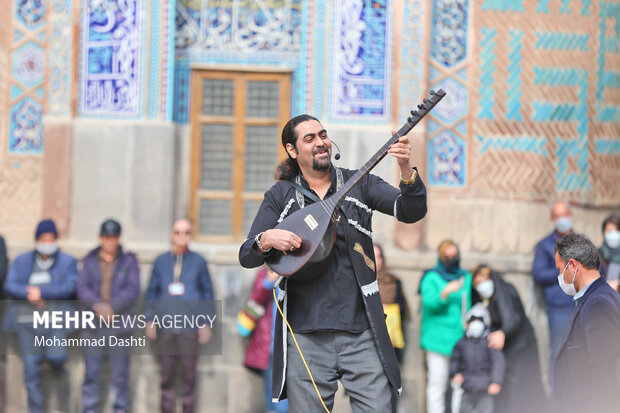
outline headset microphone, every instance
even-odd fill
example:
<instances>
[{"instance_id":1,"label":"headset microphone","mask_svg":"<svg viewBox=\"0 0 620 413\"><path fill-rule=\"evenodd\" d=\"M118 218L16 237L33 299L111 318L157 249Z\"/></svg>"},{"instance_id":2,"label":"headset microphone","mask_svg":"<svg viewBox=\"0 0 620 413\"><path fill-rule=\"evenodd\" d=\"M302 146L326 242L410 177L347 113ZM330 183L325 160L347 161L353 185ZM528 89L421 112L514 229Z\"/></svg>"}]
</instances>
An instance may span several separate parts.
<instances>
[{"instance_id":1,"label":"headset microphone","mask_svg":"<svg viewBox=\"0 0 620 413\"><path fill-rule=\"evenodd\" d=\"M335 146L336 146L336 147L338 151L338 153L334 155L335 160L339 160L341 156L340 154L340 150L337 144L333 141L330 142Z\"/></svg>"}]
</instances>

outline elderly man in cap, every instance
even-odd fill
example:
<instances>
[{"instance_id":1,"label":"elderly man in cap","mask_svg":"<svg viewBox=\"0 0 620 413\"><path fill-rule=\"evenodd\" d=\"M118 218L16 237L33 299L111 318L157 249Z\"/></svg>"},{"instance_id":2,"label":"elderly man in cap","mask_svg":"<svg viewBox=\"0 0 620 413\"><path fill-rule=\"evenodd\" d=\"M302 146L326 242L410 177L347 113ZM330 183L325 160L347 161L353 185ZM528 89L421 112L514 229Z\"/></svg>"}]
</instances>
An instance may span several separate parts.
<instances>
[{"instance_id":1,"label":"elderly man in cap","mask_svg":"<svg viewBox=\"0 0 620 413\"><path fill-rule=\"evenodd\" d=\"M30 413L42 413L46 411L41 376L41 363L45 360L50 362L52 373L55 377L54 382L65 386L67 377L64 373L64 364L68 357L66 348L56 346L44 347L35 345L35 336L45 336L45 338L65 338L66 331L34 328L32 314L34 309L46 309L48 301L73 299L75 294L77 273L77 259L59 251L57 242L58 234L54 221L47 219L38 224L35 235L36 245L35 249L18 256L11 265L4 286L5 294L17 301L9 308L4 321L5 330L17 331L24 369L24 379L28 395L28 407ZM68 402L68 389L59 388L57 392L61 393L58 409L66 411L68 406L62 406Z\"/></svg>"},{"instance_id":2,"label":"elderly man in cap","mask_svg":"<svg viewBox=\"0 0 620 413\"><path fill-rule=\"evenodd\" d=\"M116 220L108 219L102 223L100 231L100 246L91 251L83 260L83 265L78 277L77 288L78 298L94 311L97 316L105 319L116 314L126 313L138 297L140 290L140 276L137 258L134 254L123 249L120 244L121 226ZM120 352L116 349L109 349L110 368L115 394L114 413L127 413L130 407L129 386L129 352ZM85 378L82 389L83 412L87 413L99 411L99 394L100 374L104 359L104 350L98 349L85 352ZM131 336L131 329L117 329L101 331L84 331L91 338L99 338L103 335L114 335L120 338Z\"/></svg>"}]
</instances>

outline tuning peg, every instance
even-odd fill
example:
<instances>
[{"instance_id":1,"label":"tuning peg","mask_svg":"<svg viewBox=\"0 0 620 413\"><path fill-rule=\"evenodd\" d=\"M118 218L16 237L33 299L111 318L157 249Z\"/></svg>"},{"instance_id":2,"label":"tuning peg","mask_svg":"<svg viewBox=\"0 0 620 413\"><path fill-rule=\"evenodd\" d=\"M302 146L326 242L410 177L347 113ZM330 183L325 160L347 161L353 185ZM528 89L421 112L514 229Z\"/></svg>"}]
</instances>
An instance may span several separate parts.
<instances>
[{"instance_id":1,"label":"tuning peg","mask_svg":"<svg viewBox=\"0 0 620 413\"><path fill-rule=\"evenodd\" d=\"M426 98L423 99L424 104L431 102Z\"/></svg>"},{"instance_id":2,"label":"tuning peg","mask_svg":"<svg viewBox=\"0 0 620 413\"><path fill-rule=\"evenodd\" d=\"M423 104L419 104L417 105L418 109L423 109L424 107L424 105Z\"/></svg>"},{"instance_id":3,"label":"tuning peg","mask_svg":"<svg viewBox=\"0 0 620 413\"><path fill-rule=\"evenodd\" d=\"M431 89L430 91L430 95L435 95L435 91Z\"/></svg>"},{"instance_id":4,"label":"tuning peg","mask_svg":"<svg viewBox=\"0 0 620 413\"><path fill-rule=\"evenodd\" d=\"M408 117L407 119L408 123L413 123L413 118L412 117Z\"/></svg>"},{"instance_id":5,"label":"tuning peg","mask_svg":"<svg viewBox=\"0 0 620 413\"><path fill-rule=\"evenodd\" d=\"M419 112L417 111L412 111L411 113L412 115L417 117L419 114Z\"/></svg>"}]
</instances>

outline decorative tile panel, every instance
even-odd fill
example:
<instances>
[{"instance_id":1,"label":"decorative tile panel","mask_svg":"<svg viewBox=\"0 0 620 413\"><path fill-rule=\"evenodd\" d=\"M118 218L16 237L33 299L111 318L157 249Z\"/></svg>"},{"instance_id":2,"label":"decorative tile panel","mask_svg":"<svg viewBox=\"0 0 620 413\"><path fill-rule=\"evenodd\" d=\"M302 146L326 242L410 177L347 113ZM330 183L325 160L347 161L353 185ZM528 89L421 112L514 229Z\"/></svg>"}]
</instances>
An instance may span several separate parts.
<instances>
[{"instance_id":1,"label":"decorative tile panel","mask_svg":"<svg viewBox=\"0 0 620 413\"><path fill-rule=\"evenodd\" d=\"M430 140L429 145L428 166L429 164L429 184L434 186L455 187L464 187L466 180L466 167L466 148L463 140L450 131L447 131Z\"/></svg>"},{"instance_id":2,"label":"decorative tile panel","mask_svg":"<svg viewBox=\"0 0 620 413\"><path fill-rule=\"evenodd\" d=\"M474 4L475 40L480 59L475 61L472 103L477 115L473 120L472 130L476 138L469 150L472 171L468 193L473 196L534 200L568 199L572 202L605 205L618 205L620 187L610 184L619 180L620 176L608 169L618 168L620 157L608 139L620 139L620 106L617 101L620 84L620 1L593 2L589 0L539 0L522 2L523 11L500 6L503 2L486 0Z\"/></svg>"},{"instance_id":3,"label":"decorative tile panel","mask_svg":"<svg viewBox=\"0 0 620 413\"><path fill-rule=\"evenodd\" d=\"M446 96L442 99L441 103L436 106L431 113L437 118L445 124L448 125L453 123L467 114L467 91L466 87L455 80L451 78L447 78L447 79L438 84L433 85L431 88L437 90L441 88L446 91Z\"/></svg>"},{"instance_id":4,"label":"decorative tile panel","mask_svg":"<svg viewBox=\"0 0 620 413\"><path fill-rule=\"evenodd\" d=\"M47 1L43 0L17 0L15 6L15 13L17 21L29 30L36 30L42 27L45 23L46 7Z\"/></svg>"},{"instance_id":5,"label":"decorative tile panel","mask_svg":"<svg viewBox=\"0 0 620 413\"><path fill-rule=\"evenodd\" d=\"M176 123L187 123L189 120L189 96L190 74L190 70L187 64L181 63L176 65L174 73L174 103L173 118Z\"/></svg>"},{"instance_id":6,"label":"decorative tile panel","mask_svg":"<svg viewBox=\"0 0 620 413\"><path fill-rule=\"evenodd\" d=\"M9 83L9 109L7 114L8 120L8 153L22 155L37 155L43 152L43 144L42 123L45 94L44 84L47 67L47 41L46 32L47 22L46 18L48 2L39 0L15 0L13 7L13 37L10 50L11 60L10 69L5 69L10 72Z\"/></svg>"},{"instance_id":7,"label":"decorative tile panel","mask_svg":"<svg viewBox=\"0 0 620 413\"><path fill-rule=\"evenodd\" d=\"M68 117L71 113L71 102L72 96L74 63L73 54L73 42L67 39L73 39L72 0L52 0L49 14L50 26L49 34L50 36L49 46L50 50L48 56L49 60L48 97L47 108L48 115L55 116Z\"/></svg>"},{"instance_id":8,"label":"decorative tile panel","mask_svg":"<svg viewBox=\"0 0 620 413\"><path fill-rule=\"evenodd\" d=\"M327 46L326 43L326 28L328 20L321 18L311 18L327 9L326 0L318 0L309 3L309 21L313 21L312 31L307 35L315 40L312 42L308 42L308 49L306 58L307 66L312 72L308 74L306 90L313 92L313 106L307 106L312 109L313 114L318 117L322 117L325 105L324 98L326 92L325 81L325 76L321 67L314 64L313 62L322 62L326 61L328 53L326 53ZM293 113L294 116L301 113L302 109Z\"/></svg>"},{"instance_id":9,"label":"decorative tile panel","mask_svg":"<svg viewBox=\"0 0 620 413\"><path fill-rule=\"evenodd\" d=\"M521 90L522 82L522 62L523 58L522 53L522 46L523 30L511 30L510 34L509 49L510 47L509 57L508 78L507 101L507 112L506 116L508 120L522 121L521 107L522 109L521 100L522 94Z\"/></svg>"},{"instance_id":10,"label":"decorative tile panel","mask_svg":"<svg viewBox=\"0 0 620 413\"><path fill-rule=\"evenodd\" d=\"M31 88L38 84L42 83L44 79L45 63L45 52L42 47L32 42L28 42L14 52L12 62L12 72L15 80L28 88Z\"/></svg>"},{"instance_id":11,"label":"decorative tile panel","mask_svg":"<svg viewBox=\"0 0 620 413\"><path fill-rule=\"evenodd\" d=\"M32 98L26 97L18 102L11 108L10 115L9 138L9 147L11 152L17 154L37 154L42 152L43 148L43 139L42 126L43 108L41 104Z\"/></svg>"},{"instance_id":12,"label":"decorative tile panel","mask_svg":"<svg viewBox=\"0 0 620 413\"><path fill-rule=\"evenodd\" d=\"M146 115L149 119L172 120L172 112L174 81L174 21L175 15L174 0L147 1L144 13L150 16L150 24L148 28L148 57L146 57L148 63L145 68L148 78L148 99Z\"/></svg>"},{"instance_id":13,"label":"decorative tile panel","mask_svg":"<svg viewBox=\"0 0 620 413\"><path fill-rule=\"evenodd\" d=\"M399 105L399 119L404 119L408 116L410 111L427 91L422 92L423 77L422 72L422 64L410 64L409 62L422 62L423 38L423 24L425 13L425 3L420 0L412 0L404 2L404 11L402 19L403 29L401 35L400 53L401 57L401 64L399 76L400 80L398 87Z\"/></svg>"},{"instance_id":14,"label":"decorative tile panel","mask_svg":"<svg viewBox=\"0 0 620 413\"><path fill-rule=\"evenodd\" d=\"M434 0L433 2L431 56L446 67L451 67L464 60L467 54L468 8L468 0Z\"/></svg>"},{"instance_id":15,"label":"decorative tile panel","mask_svg":"<svg viewBox=\"0 0 620 413\"><path fill-rule=\"evenodd\" d=\"M495 93L493 85L494 81L495 63L495 49L496 45L495 38L497 31L482 26L481 31L480 64L480 68L481 72L479 94L480 98L480 110L478 114L479 119L487 119L494 120L493 110L494 106L494 97Z\"/></svg>"},{"instance_id":16,"label":"decorative tile panel","mask_svg":"<svg viewBox=\"0 0 620 413\"><path fill-rule=\"evenodd\" d=\"M275 0L267 3L259 0L242 1L224 0L216 2L204 2L192 0L177 0L176 39L177 57L198 60L209 58L215 60L237 60L252 56L256 59L283 60L296 60L301 49L302 11L303 2L299 0Z\"/></svg>"},{"instance_id":17,"label":"decorative tile panel","mask_svg":"<svg viewBox=\"0 0 620 413\"><path fill-rule=\"evenodd\" d=\"M443 88L446 92L446 96L442 101L430 114L430 123L436 118L441 124L441 129L428 140L428 151L429 185L441 188L465 188L467 184L467 152L468 148L467 135L468 90L466 85L468 81L468 63L466 59L468 55L468 0L435 0L433 3L432 16L430 61L431 89ZM490 77L494 70L492 61L487 60L486 65ZM493 49L493 33L489 33L488 46Z\"/></svg>"},{"instance_id":18,"label":"decorative tile panel","mask_svg":"<svg viewBox=\"0 0 620 413\"><path fill-rule=\"evenodd\" d=\"M226 64L260 66L277 66L291 69L293 73L292 80L292 110L294 114L302 113L309 108L310 99L307 91L313 89L315 85L307 86L308 76L316 76L321 79L320 71L313 67L315 60L308 60L311 56L308 50L312 45L312 41L308 39L308 31L311 25L307 20L312 8L308 0L275 0L268 2L261 0L250 0L242 2L234 0L223 0L215 2L205 2L193 0L177 0L175 19L175 47L174 102L173 119L179 123L187 123L189 119L189 67L191 63ZM323 50L315 50L320 54Z\"/></svg>"},{"instance_id":19,"label":"decorative tile panel","mask_svg":"<svg viewBox=\"0 0 620 413\"><path fill-rule=\"evenodd\" d=\"M390 1L354 0L345 0L337 3L334 13L334 39L332 53L332 65L331 106L330 115L335 120L388 120L390 113L389 93L391 82L391 41L389 29L390 13Z\"/></svg>"},{"instance_id":20,"label":"decorative tile panel","mask_svg":"<svg viewBox=\"0 0 620 413\"><path fill-rule=\"evenodd\" d=\"M83 26L81 39L80 84L79 114L85 116L108 116L137 117L141 115L142 87L142 74L141 69L143 4L141 0L110 0L103 2L99 0L90 0L82 5L82 18Z\"/></svg>"}]
</instances>

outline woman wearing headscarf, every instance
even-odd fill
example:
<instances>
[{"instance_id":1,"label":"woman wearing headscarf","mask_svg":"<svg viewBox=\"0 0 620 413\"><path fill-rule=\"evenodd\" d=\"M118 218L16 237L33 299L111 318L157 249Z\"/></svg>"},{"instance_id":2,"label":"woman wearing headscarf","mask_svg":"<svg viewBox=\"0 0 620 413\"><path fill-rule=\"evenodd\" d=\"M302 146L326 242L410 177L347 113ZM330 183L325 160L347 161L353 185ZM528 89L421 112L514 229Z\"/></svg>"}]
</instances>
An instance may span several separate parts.
<instances>
[{"instance_id":1,"label":"woman wearing headscarf","mask_svg":"<svg viewBox=\"0 0 620 413\"><path fill-rule=\"evenodd\" d=\"M491 319L491 331L488 336L489 346L498 350L503 350L506 360L506 369L505 380L501 391L496 397L495 403L496 411L504 413L523 412L525 407L528 412L540 412L547 411L547 401L542 384L537 343L533 328L525 313L521 300L514 286L503 280L501 276L485 265L480 265L472 272L472 300L474 304L481 302L489 311Z\"/></svg>"},{"instance_id":2,"label":"woman wearing headscarf","mask_svg":"<svg viewBox=\"0 0 620 413\"><path fill-rule=\"evenodd\" d=\"M421 296L422 316L420 336L420 346L426 353L427 375L427 413L444 413L449 381L449 361L454 347L464 334L464 318L471 305L471 274L467 271L460 268L460 259L458 247L455 242L448 240L441 243L438 248L439 257L436 266L426 271L421 279L419 292ZM462 390L459 385L453 382L452 387L451 407L453 412L458 412Z\"/></svg>"}]
</instances>

